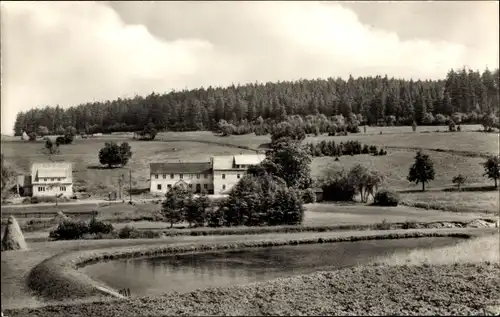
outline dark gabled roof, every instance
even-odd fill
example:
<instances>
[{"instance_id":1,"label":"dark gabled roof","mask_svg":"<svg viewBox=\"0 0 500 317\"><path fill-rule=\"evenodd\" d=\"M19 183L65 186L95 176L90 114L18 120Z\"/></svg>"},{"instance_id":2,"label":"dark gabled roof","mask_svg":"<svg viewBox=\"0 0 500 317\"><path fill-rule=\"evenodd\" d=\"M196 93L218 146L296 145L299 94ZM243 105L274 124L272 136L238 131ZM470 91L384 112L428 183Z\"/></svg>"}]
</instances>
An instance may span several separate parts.
<instances>
[{"instance_id":1,"label":"dark gabled roof","mask_svg":"<svg viewBox=\"0 0 500 317\"><path fill-rule=\"evenodd\" d=\"M168 174L175 173L196 174L200 174L207 173L211 172L211 162L182 162L184 163L177 162L172 163L150 163L150 174Z\"/></svg>"}]
</instances>

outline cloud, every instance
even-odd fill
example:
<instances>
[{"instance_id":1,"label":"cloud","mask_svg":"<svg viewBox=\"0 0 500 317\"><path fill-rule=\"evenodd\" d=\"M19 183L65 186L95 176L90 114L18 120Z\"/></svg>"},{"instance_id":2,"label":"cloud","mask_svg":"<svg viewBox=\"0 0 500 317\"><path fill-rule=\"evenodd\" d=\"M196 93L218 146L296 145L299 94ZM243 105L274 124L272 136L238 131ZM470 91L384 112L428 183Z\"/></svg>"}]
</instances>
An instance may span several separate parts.
<instances>
[{"instance_id":1,"label":"cloud","mask_svg":"<svg viewBox=\"0 0 500 317\"><path fill-rule=\"evenodd\" d=\"M498 67L498 26L498 14L480 18L486 9L477 7L457 13L446 34L441 31L439 38L433 33L409 36L409 31L429 24L423 16L412 18L407 9L395 12L380 10L385 16L402 15L406 20L390 19L366 22L367 17L377 16L372 8L370 16L347 4L304 2L78 2L3 2L2 7L2 133L11 134L16 112L34 107L49 105L71 106L84 102L180 89L262 81L290 80L306 78L387 74L394 77L441 78L451 68L467 65L475 68Z\"/></svg>"}]
</instances>

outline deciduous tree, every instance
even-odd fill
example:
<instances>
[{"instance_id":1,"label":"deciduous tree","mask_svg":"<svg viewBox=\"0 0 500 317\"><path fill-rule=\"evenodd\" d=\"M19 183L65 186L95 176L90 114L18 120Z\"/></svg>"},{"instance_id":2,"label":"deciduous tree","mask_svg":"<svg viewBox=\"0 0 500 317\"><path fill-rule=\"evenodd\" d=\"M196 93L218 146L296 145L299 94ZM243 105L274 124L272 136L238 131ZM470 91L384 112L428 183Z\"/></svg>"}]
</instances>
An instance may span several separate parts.
<instances>
[{"instance_id":1,"label":"deciduous tree","mask_svg":"<svg viewBox=\"0 0 500 317\"><path fill-rule=\"evenodd\" d=\"M487 159L483 164L485 172L483 175L490 179L494 179L495 188L499 187L498 186L497 181L500 177L500 156L491 156L487 158Z\"/></svg>"},{"instance_id":2,"label":"deciduous tree","mask_svg":"<svg viewBox=\"0 0 500 317\"><path fill-rule=\"evenodd\" d=\"M425 184L430 181L434 180L435 174L433 163L429 156L426 154L424 154L420 151L418 151L415 157L415 162L410 168L409 173L407 178L409 182L422 183L422 191L425 191Z\"/></svg>"},{"instance_id":3,"label":"deciduous tree","mask_svg":"<svg viewBox=\"0 0 500 317\"><path fill-rule=\"evenodd\" d=\"M100 150L98 155L99 161L102 165L106 165L110 168L117 166L117 165L124 166L127 164L132 155L131 147L127 142L123 142L123 143L119 145L114 142L106 142L105 147Z\"/></svg>"}]
</instances>

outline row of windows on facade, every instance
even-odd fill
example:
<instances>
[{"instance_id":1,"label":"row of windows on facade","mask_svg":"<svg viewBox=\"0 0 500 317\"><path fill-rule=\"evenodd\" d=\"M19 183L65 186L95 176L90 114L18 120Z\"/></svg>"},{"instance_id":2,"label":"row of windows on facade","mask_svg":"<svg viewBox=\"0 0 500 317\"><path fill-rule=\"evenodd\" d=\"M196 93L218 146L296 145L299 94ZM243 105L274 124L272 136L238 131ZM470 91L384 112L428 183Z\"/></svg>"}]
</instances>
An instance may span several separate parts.
<instances>
[{"instance_id":1,"label":"row of windows on facade","mask_svg":"<svg viewBox=\"0 0 500 317\"><path fill-rule=\"evenodd\" d=\"M46 188L43 186L39 186L38 189L39 192L44 192ZM58 188L60 189L58 190L62 191L66 191L66 187L64 186L62 186Z\"/></svg>"},{"instance_id":2,"label":"row of windows on facade","mask_svg":"<svg viewBox=\"0 0 500 317\"><path fill-rule=\"evenodd\" d=\"M157 190L162 190L162 186L161 184L157 184ZM207 190L208 190L208 184L203 184L204 189ZM167 187L169 190L172 189L172 185L170 184L168 184ZM193 188L193 184L188 184L189 189L191 189ZM197 188L201 188L201 184L196 184ZM226 185L222 185L222 188L225 189L226 189Z\"/></svg>"},{"instance_id":3,"label":"row of windows on facade","mask_svg":"<svg viewBox=\"0 0 500 317\"><path fill-rule=\"evenodd\" d=\"M39 176L39 180L42 181L47 181L45 182L52 181L60 181L64 179L65 178L40 178Z\"/></svg>"},{"instance_id":4,"label":"row of windows on facade","mask_svg":"<svg viewBox=\"0 0 500 317\"><path fill-rule=\"evenodd\" d=\"M173 179L174 179L175 174L170 174L170 178ZM199 179L200 179L201 175L200 174L196 174L196 178ZM222 179L225 179L227 175L223 174L221 175ZM155 174L155 179L157 179L159 178L159 174ZM182 179L183 179L184 174L179 174L181 180ZM206 179L208 178L208 174L204 174L204 178ZM163 174L163 179L166 179L166 175L168 174ZM237 178L239 179L240 178L240 174L237 174Z\"/></svg>"}]
</instances>

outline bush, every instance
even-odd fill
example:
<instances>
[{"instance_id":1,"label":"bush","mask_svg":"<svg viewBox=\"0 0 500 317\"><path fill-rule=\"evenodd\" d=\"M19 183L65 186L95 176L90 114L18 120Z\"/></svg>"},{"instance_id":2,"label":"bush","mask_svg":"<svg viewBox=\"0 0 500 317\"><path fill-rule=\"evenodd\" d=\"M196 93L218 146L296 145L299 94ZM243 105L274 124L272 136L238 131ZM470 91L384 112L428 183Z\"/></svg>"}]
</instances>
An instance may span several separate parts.
<instances>
[{"instance_id":1,"label":"bush","mask_svg":"<svg viewBox=\"0 0 500 317\"><path fill-rule=\"evenodd\" d=\"M456 130L456 125L454 121L452 120L450 120L448 127L450 132L455 132Z\"/></svg>"},{"instance_id":2,"label":"bush","mask_svg":"<svg viewBox=\"0 0 500 317\"><path fill-rule=\"evenodd\" d=\"M339 172L327 179L322 182L323 196L324 201L353 201L357 190L356 188L349 180L348 174L345 171Z\"/></svg>"},{"instance_id":3,"label":"bush","mask_svg":"<svg viewBox=\"0 0 500 317\"><path fill-rule=\"evenodd\" d=\"M129 227L128 225L119 230L118 235L119 238L122 239L128 239L133 238L136 234L137 236L137 230L133 227Z\"/></svg>"},{"instance_id":4,"label":"bush","mask_svg":"<svg viewBox=\"0 0 500 317\"><path fill-rule=\"evenodd\" d=\"M81 221L64 220L62 223L60 223L56 229L50 232L49 237L56 240L72 240L81 239L85 234L89 233L89 227L85 222Z\"/></svg>"},{"instance_id":5,"label":"bush","mask_svg":"<svg viewBox=\"0 0 500 317\"><path fill-rule=\"evenodd\" d=\"M366 144L364 144L362 150L362 154L368 154L370 153L369 146Z\"/></svg>"},{"instance_id":6,"label":"bush","mask_svg":"<svg viewBox=\"0 0 500 317\"><path fill-rule=\"evenodd\" d=\"M222 227L224 223L224 210L221 208L215 207L217 208L210 208L207 212L207 225L210 227Z\"/></svg>"},{"instance_id":7,"label":"bush","mask_svg":"<svg viewBox=\"0 0 500 317\"><path fill-rule=\"evenodd\" d=\"M303 201L307 204L311 203L315 203L316 201L316 195L313 189L309 188L305 190L304 189L302 196Z\"/></svg>"},{"instance_id":8,"label":"bush","mask_svg":"<svg viewBox=\"0 0 500 317\"><path fill-rule=\"evenodd\" d=\"M109 223L105 223L101 221L97 221L94 217L89 224L88 226L89 230L89 233L94 234L100 233L104 234L108 234L112 232L113 230L113 226Z\"/></svg>"},{"instance_id":9,"label":"bush","mask_svg":"<svg viewBox=\"0 0 500 317\"><path fill-rule=\"evenodd\" d=\"M376 194L374 198L374 205L383 206L397 206L399 202L400 198L398 193L390 190L381 190L376 193Z\"/></svg>"},{"instance_id":10,"label":"bush","mask_svg":"<svg viewBox=\"0 0 500 317\"><path fill-rule=\"evenodd\" d=\"M66 144L66 138L64 137L60 136L56 138L56 144L59 145Z\"/></svg>"},{"instance_id":11,"label":"bush","mask_svg":"<svg viewBox=\"0 0 500 317\"><path fill-rule=\"evenodd\" d=\"M49 237L55 240L72 240L81 239L86 237L88 240L89 236L87 235L97 236L108 235L112 234L114 229L112 225L104 223L100 221L93 219L89 224L83 221L65 220L61 223L60 223L56 229L50 232ZM95 236L93 239L97 239Z\"/></svg>"}]
</instances>

